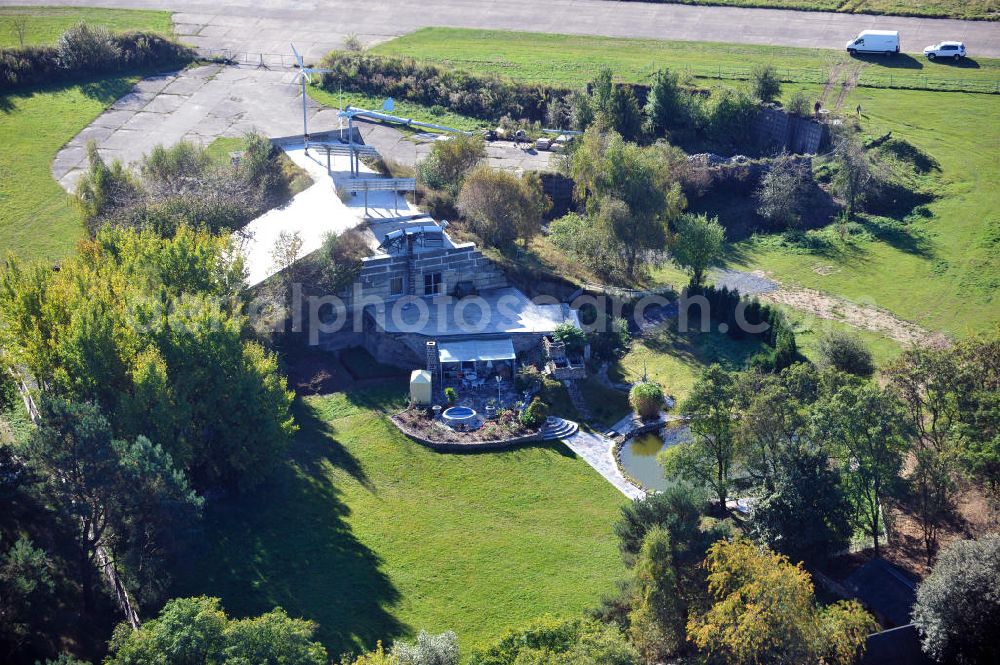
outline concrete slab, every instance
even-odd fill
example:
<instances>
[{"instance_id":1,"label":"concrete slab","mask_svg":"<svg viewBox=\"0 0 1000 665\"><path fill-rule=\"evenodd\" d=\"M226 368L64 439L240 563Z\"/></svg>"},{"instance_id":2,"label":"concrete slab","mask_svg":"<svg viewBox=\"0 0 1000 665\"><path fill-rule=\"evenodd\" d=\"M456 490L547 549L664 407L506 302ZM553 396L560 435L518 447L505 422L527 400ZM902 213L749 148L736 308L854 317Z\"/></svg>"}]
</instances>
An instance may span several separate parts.
<instances>
[{"instance_id":1,"label":"concrete slab","mask_svg":"<svg viewBox=\"0 0 1000 665\"><path fill-rule=\"evenodd\" d=\"M180 76L171 79L161 92L174 95L192 95L203 87L207 81L204 77Z\"/></svg>"},{"instance_id":2,"label":"concrete slab","mask_svg":"<svg viewBox=\"0 0 1000 665\"><path fill-rule=\"evenodd\" d=\"M161 93L154 98L141 110L145 113L170 113L177 110L182 105L189 100L189 96Z\"/></svg>"},{"instance_id":3,"label":"concrete slab","mask_svg":"<svg viewBox=\"0 0 1000 665\"><path fill-rule=\"evenodd\" d=\"M155 93L147 92L130 92L115 102L112 106L112 110L128 110L137 111L143 108L155 97Z\"/></svg>"},{"instance_id":4,"label":"concrete slab","mask_svg":"<svg viewBox=\"0 0 1000 665\"><path fill-rule=\"evenodd\" d=\"M164 88L174 80L175 76L171 75L159 75L146 78L140 81L134 86L133 90L137 92L156 93L162 92Z\"/></svg>"},{"instance_id":5,"label":"concrete slab","mask_svg":"<svg viewBox=\"0 0 1000 665\"><path fill-rule=\"evenodd\" d=\"M112 109L104 113L93 122L91 126L100 126L104 127L117 128L121 126L136 113L134 110L118 110Z\"/></svg>"}]
</instances>

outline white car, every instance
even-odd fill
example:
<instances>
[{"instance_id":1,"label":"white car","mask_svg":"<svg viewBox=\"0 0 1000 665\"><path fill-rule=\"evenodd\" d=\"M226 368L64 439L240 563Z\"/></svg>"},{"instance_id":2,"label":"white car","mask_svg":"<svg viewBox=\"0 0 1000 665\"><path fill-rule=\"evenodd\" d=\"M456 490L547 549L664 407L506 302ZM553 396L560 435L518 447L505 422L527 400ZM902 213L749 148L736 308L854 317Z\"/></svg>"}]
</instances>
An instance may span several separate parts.
<instances>
[{"instance_id":1,"label":"white car","mask_svg":"<svg viewBox=\"0 0 1000 665\"><path fill-rule=\"evenodd\" d=\"M931 60L938 58L951 58L957 61L966 56L966 48L964 43L955 41L944 41L925 48L923 52L926 57Z\"/></svg>"}]
</instances>

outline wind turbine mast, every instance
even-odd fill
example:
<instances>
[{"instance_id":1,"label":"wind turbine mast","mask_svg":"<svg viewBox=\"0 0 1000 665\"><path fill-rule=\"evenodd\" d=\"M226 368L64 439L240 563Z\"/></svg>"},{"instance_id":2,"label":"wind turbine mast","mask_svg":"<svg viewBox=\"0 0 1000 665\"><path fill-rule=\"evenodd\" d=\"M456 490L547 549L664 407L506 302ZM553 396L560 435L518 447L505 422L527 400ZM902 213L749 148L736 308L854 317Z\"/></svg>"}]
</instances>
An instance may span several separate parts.
<instances>
[{"instance_id":1,"label":"wind turbine mast","mask_svg":"<svg viewBox=\"0 0 1000 665\"><path fill-rule=\"evenodd\" d=\"M305 153L308 154L309 143L308 124L308 114L306 84L312 80L310 75L315 74L329 73L333 71L329 69L315 68L306 67L302 57L294 46L294 44L290 44L297 65L299 69L298 77L301 84L302 107L303 121L303 137L305 149Z\"/></svg>"}]
</instances>

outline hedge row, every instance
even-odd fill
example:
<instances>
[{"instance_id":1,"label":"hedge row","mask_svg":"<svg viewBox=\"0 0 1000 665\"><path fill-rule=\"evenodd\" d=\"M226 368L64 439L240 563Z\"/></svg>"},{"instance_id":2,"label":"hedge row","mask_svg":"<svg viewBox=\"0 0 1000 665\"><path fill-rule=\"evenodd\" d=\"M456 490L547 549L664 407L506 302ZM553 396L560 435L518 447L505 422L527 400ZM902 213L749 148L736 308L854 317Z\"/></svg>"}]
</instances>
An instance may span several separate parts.
<instances>
[{"instance_id":1,"label":"hedge row","mask_svg":"<svg viewBox=\"0 0 1000 665\"><path fill-rule=\"evenodd\" d=\"M748 299L741 295L738 290L730 290L726 287L718 288L707 286L703 287L689 287L688 296L702 295L708 301L710 318L726 325L726 334L735 339L757 339L769 347L771 352L759 354L751 359L751 364L767 371L776 371L784 368L800 359L793 330L780 310L760 302L756 299ZM744 302L742 314L739 318L736 309ZM694 320L697 312L689 311L689 319ZM752 329L763 327L761 332L752 332L746 329Z\"/></svg>"},{"instance_id":2,"label":"hedge row","mask_svg":"<svg viewBox=\"0 0 1000 665\"><path fill-rule=\"evenodd\" d=\"M130 72L156 68L183 67L195 57L193 51L159 34L143 32L131 32L115 34L82 26L68 30L57 46L36 46L0 49L0 94L28 87L70 81L103 74Z\"/></svg>"},{"instance_id":3,"label":"hedge row","mask_svg":"<svg viewBox=\"0 0 1000 665\"><path fill-rule=\"evenodd\" d=\"M489 75L481 75L420 62L410 58L390 57L334 51L324 59L322 66L333 71L322 76L321 87L332 92L340 90L363 93L380 97L391 97L443 108L461 114L495 122L504 116L516 119L541 122L545 120L547 107L555 100L565 100L572 92L568 89L552 88L545 85L517 83Z\"/></svg>"}]
</instances>

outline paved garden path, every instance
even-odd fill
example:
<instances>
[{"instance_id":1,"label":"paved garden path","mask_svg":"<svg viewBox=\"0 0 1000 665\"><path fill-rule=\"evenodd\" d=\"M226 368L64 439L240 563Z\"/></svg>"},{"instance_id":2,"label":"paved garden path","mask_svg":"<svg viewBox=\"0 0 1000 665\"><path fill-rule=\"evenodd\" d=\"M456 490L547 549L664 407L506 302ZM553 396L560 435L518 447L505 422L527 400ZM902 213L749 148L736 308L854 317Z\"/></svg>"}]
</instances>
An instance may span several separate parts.
<instances>
[{"instance_id":1,"label":"paved garden path","mask_svg":"<svg viewBox=\"0 0 1000 665\"><path fill-rule=\"evenodd\" d=\"M383 41L427 25L663 39L708 41L842 49L848 40L862 30L871 28L896 29L902 33L904 52L919 52L924 46L945 39L965 40L973 56L1000 57L1000 23L988 22L799 11L598 0L505 0L499 3L480 0L424 0L415 3L396 0L198 0L3 0L2 4L39 4L101 6L173 10L179 36L197 46L259 52L286 53L288 41L294 41L306 57L316 60L327 51L342 44L345 36L354 32L367 44Z\"/></svg>"},{"instance_id":2,"label":"paved garden path","mask_svg":"<svg viewBox=\"0 0 1000 665\"><path fill-rule=\"evenodd\" d=\"M634 485L623 476L614 458L613 442L609 439L598 434L582 430L578 430L574 435L563 440L566 446L582 458L624 495L631 499L644 498L646 494L644 490Z\"/></svg>"}]
</instances>

